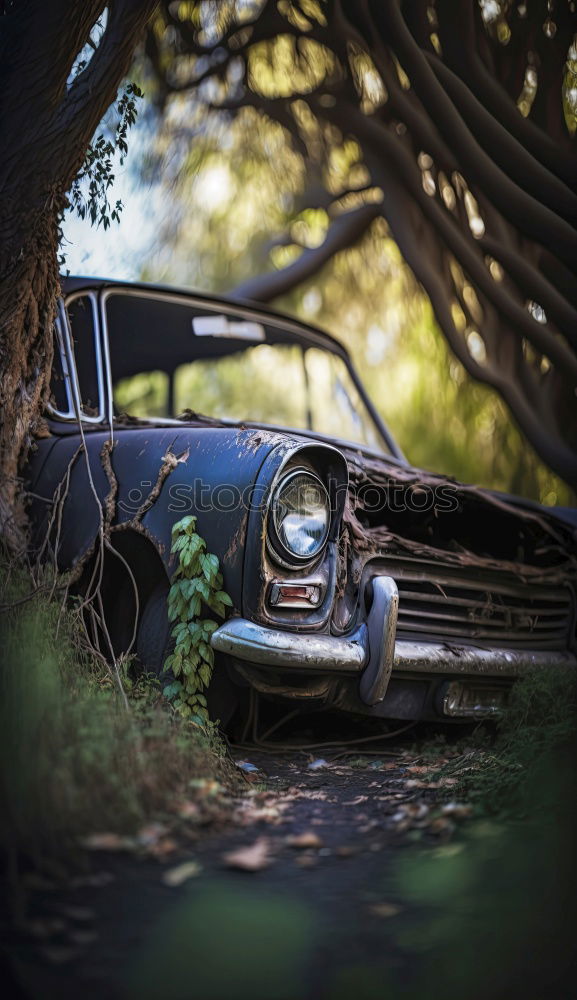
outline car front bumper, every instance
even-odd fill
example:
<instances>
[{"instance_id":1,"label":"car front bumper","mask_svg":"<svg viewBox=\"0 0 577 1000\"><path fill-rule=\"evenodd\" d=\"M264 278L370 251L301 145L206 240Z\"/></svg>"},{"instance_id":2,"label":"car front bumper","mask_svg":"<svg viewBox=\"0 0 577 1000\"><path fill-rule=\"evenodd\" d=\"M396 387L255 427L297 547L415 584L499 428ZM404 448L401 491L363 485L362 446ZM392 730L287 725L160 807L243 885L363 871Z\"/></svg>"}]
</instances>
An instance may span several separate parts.
<instances>
[{"instance_id":1,"label":"car front bumper","mask_svg":"<svg viewBox=\"0 0 577 1000\"><path fill-rule=\"evenodd\" d=\"M239 617L232 617L214 632L211 640L213 649L254 665L285 670L305 670L316 674L355 675L359 677L359 696L366 705L376 705L384 699L392 673L433 674L514 678L533 668L577 667L577 658L570 651L551 651L481 647L450 642L417 642L396 637L398 598L396 585L392 577L378 576L372 580L373 599L367 620L346 636L335 636L318 633L300 633L267 627Z\"/></svg>"}]
</instances>

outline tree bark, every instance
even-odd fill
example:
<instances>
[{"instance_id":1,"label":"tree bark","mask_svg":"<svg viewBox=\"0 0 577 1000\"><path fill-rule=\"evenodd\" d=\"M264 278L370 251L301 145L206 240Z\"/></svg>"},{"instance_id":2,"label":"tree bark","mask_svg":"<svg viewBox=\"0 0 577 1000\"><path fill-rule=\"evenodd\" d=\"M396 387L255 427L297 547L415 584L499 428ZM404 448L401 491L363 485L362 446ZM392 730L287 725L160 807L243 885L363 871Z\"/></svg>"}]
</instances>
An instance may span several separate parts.
<instances>
[{"instance_id":1,"label":"tree bark","mask_svg":"<svg viewBox=\"0 0 577 1000\"><path fill-rule=\"evenodd\" d=\"M53 326L59 290L58 257L59 220L66 206L66 194L84 159L86 151L101 118L113 100L130 63L138 37L156 6L155 0L53 0L30 0L17 4L5 4L0 7L0 65L2 101L0 107L0 145L3 151L0 175L0 539L13 555L23 551L26 540L26 517L21 478L22 466L35 435L41 432L43 411L48 400L53 348ZM69 87L67 82L75 60L105 8L109 9L106 29L91 59Z\"/></svg>"}]
</instances>

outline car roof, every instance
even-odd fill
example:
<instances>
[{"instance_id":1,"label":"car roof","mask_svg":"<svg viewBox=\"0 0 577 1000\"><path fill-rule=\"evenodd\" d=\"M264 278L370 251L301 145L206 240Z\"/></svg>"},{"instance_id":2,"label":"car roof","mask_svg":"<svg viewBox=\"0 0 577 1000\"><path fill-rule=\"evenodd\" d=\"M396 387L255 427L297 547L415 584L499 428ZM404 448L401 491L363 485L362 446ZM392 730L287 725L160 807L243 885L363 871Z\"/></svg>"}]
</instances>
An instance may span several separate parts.
<instances>
[{"instance_id":1,"label":"car roof","mask_svg":"<svg viewBox=\"0 0 577 1000\"><path fill-rule=\"evenodd\" d=\"M309 333L316 342L320 339L325 343L327 348L350 361L349 353L344 345L336 338L319 328L254 300L246 299L229 294L210 294L176 286L134 281L124 281L97 277L73 276L61 276L61 285L64 297L80 292L99 291L105 288L124 289L136 289L151 293L167 294L193 298L213 305L224 304L254 311L274 321L288 324L298 327L303 334Z\"/></svg>"}]
</instances>

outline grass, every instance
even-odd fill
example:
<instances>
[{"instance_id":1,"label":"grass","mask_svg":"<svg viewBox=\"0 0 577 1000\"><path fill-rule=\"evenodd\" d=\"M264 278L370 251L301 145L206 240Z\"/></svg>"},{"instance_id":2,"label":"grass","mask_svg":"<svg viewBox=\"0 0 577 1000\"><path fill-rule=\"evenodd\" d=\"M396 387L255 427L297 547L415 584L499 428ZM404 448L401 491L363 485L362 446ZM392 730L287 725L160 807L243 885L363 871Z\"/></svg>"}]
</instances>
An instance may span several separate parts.
<instances>
[{"instance_id":1,"label":"grass","mask_svg":"<svg viewBox=\"0 0 577 1000\"><path fill-rule=\"evenodd\" d=\"M458 784L452 787L451 794L473 801L480 809L494 814L517 812L531 802L531 808L538 807L540 786L543 774L555 769L556 759L565 757L576 731L577 711L577 684L574 670L560 667L548 670L535 669L528 672L513 685L507 707L498 723L493 740L484 732L477 732L461 747L462 753L439 771L440 776L457 778Z\"/></svg>"},{"instance_id":2,"label":"grass","mask_svg":"<svg viewBox=\"0 0 577 1000\"><path fill-rule=\"evenodd\" d=\"M3 600L14 605L2 618L3 665L0 680L0 848L12 860L24 858L38 864L69 860L82 835L95 831L132 831L148 818L163 812L182 797L189 796L195 779L216 777L226 784L231 772L215 727L194 725L175 716L152 679L131 680L127 671L124 678L129 702L128 711L105 667L83 647L77 616L41 594L14 606L31 584L22 573Z\"/></svg>"}]
</instances>

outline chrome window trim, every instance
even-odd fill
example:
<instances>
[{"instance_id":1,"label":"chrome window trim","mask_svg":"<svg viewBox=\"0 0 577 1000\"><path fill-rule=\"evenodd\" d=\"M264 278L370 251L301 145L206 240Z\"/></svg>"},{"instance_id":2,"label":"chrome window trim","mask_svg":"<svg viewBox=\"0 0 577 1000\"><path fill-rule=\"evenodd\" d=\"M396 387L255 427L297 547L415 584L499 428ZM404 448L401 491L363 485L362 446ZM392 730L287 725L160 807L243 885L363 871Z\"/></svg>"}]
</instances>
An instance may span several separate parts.
<instances>
[{"instance_id":1,"label":"chrome window trim","mask_svg":"<svg viewBox=\"0 0 577 1000\"><path fill-rule=\"evenodd\" d=\"M314 340L318 345L326 350L330 350L325 339L321 336L315 336L314 331L304 330L297 324L285 318L279 319L269 316L265 313L259 313L258 308L252 309L227 302L225 298L218 302L212 303L188 294L153 292L144 289L123 286L119 287L108 286L100 294L103 308L109 297L119 295L166 301L178 305L189 305L217 315L223 313L223 306L229 311L242 318L250 320L260 316L260 322L279 329L288 329L299 337ZM347 356L345 350L337 351L335 346L331 351L347 361ZM191 327L191 336L195 337Z\"/></svg>"},{"instance_id":2,"label":"chrome window trim","mask_svg":"<svg viewBox=\"0 0 577 1000\"><path fill-rule=\"evenodd\" d=\"M222 314L223 307L246 320L256 320L275 329L287 330L325 350L338 356L343 360L364 405L386 447L378 449L355 442L349 442L346 446L353 447L368 448L378 454L382 454L405 465L406 459L380 416L368 394L345 349L339 350L337 341L329 345L322 334L316 335L314 330L300 325L298 321L293 322L287 317L278 317L259 311L258 306L253 309L223 299L214 303L195 296L194 293L155 291L124 285L104 287L99 293L102 320L103 340L108 351L108 330L106 314L106 303L109 297L121 295L156 300L161 299L170 303L180 305L188 305L215 314ZM108 363L108 376L110 407L112 412L112 391L110 366Z\"/></svg>"},{"instance_id":3,"label":"chrome window trim","mask_svg":"<svg viewBox=\"0 0 577 1000\"><path fill-rule=\"evenodd\" d=\"M68 412L62 411L48 403L48 409L51 415L63 421L77 421L80 415L83 423L94 424L103 423L110 408L105 393L105 380L108 387L110 381L109 366L105 377L103 361L103 347L100 329L98 303L98 294L91 290L80 290L70 294L65 300L59 299L58 315L55 325L65 381L66 395L69 406ZM80 298L88 298L91 306L96 367L98 402L98 413L94 415L85 413L81 397L75 358L72 334L68 312L68 305ZM108 354L107 346L104 350L105 358Z\"/></svg>"},{"instance_id":4,"label":"chrome window trim","mask_svg":"<svg viewBox=\"0 0 577 1000\"><path fill-rule=\"evenodd\" d=\"M104 356L104 363L106 383L106 404L107 418L110 429L111 438L113 437L114 415L112 378L110 355L107 317L106 312L106 292L101 292L98 296L98 300L101 337Z\"/></svg>"},{"instance_id":5,"label":"chrome window trim","mask_svg":"<svg viewBox=\"0 0 577 1000\"><path fill-rule=\"evenodd\" d=\"M55 319L54 328L56 342L55 347L59 351L68 410L60 410L49 401L47 408L50 414L62 420L74 420L76 415L75 409L73 387L74 381L70 362L69 353L67 349L68 331L64 302L59 298L58 307L58 314Z\"/></svg>"}]
</instances>

